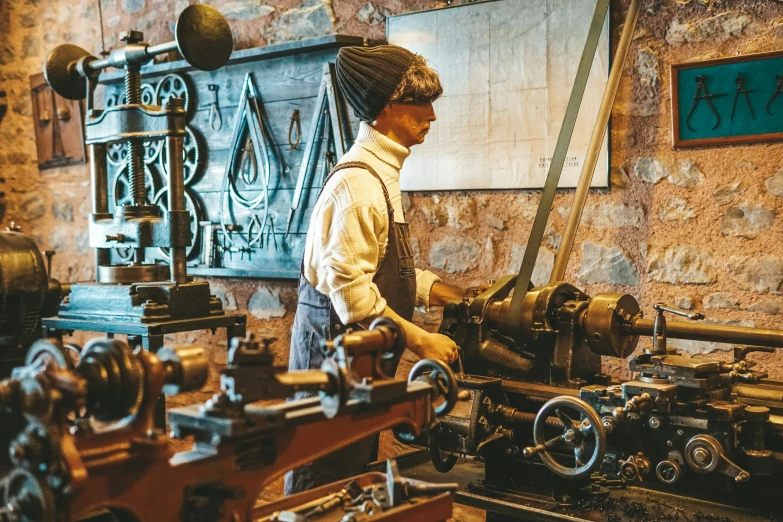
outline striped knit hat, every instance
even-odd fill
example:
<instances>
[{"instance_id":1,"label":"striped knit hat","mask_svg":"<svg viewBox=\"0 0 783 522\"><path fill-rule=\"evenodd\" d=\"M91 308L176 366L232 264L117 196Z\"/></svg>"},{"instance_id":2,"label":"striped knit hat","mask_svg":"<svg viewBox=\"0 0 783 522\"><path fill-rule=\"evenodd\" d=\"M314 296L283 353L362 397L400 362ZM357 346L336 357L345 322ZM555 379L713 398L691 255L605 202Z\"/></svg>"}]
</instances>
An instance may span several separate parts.
<instances>
[{"instance_id":1,"label":"striped knit hat","mask_svg":"<svg viewBox=\"0 0 783 522\"><path fill-rule=\"evenodd\" d=\"M361 120L370 123L375 120L386 105L402 79L404 74L415 58L415 54L404 48L393 45L382 45L374 47L344 47L339 50L336 62L336 72L337 82L348 103Z\"/></svg>"}]
</instances>

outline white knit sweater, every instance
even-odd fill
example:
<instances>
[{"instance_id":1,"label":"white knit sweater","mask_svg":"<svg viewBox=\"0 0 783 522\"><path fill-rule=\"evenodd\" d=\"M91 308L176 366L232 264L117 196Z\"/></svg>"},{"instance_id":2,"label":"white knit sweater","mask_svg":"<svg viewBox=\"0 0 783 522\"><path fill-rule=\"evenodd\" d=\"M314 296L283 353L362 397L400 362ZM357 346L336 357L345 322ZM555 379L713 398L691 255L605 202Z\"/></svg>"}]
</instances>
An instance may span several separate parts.
<instances>
[{"instance_id":1,"label":"white knit sweater","mask_svg":"<svg viewBox=\"0 0 783 522\"><path fill-rule=\"evenodd\" d=\"M382 187L375 177L362 168L347 168L337 172L328 182L313 211L307 235L304 257L304 275L313 287L329 297L341 321L345 324L360 321L369 316L380 314L386 307L386 301L372 280L387 249L389 229L388 214ZM401 166L411 151L362 122L354 145L339 162L361 161L373 167L385 184L393 206L395 221L404 222L399 179ZM416 269L417 290L416 305L427 308L431 286L440 279L433 273Z\"/></svg>"}]
</instances>

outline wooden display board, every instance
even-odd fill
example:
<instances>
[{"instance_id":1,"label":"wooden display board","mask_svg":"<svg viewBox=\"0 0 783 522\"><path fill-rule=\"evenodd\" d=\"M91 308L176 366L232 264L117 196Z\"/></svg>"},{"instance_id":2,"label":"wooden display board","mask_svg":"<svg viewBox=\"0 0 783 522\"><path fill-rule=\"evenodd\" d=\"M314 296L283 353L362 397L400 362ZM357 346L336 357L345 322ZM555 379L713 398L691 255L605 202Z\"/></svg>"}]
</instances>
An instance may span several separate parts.
<instances>
[{"instance_id":1,"label":"wooden display board","mask_svg":"<svg viewBox=\"0 0 783 522\"><path fill-rule=\"evenodd\" d=\"M143 103L160 104L161 90L189 92L187 129L191 137L186 139L186 161L196 162L195 172L186 171L186 206L193 216L195 240L188 257L189 273L194 275L277 278L298 278L309 218L323 179L323 154L309 179L290 234L286 235L286 223L296 184L325 63L333 62L340 47L365 44L363 38L338 35L234 52L227 65L214 72L197 71L183 61L152 65L142 69ZM264 124L276 158L268 184L269 208L246 208L232 199L224 180L238 105L246 74L251 73L262 104ZM150 202L165 204L165 150L157 153L146 144L147 193ZM108 166L109 192L115 204L128 197L121 158L122 150L111 150L116 161ZM123 84L121 72L100 76L103 87L103 104L122 103ZM250 183L238 183L242 198L247 201L256 199L264 190L261 172L250 172L247 177ZM148 248L147 257L153 259L165 259L165 252ZM259 224L265 215L269 217L266 234L259 238ZM213 95L217 96L221 126L216 122L213 106ZM302 139L295 149L290 146L289 137L296 142L297 126ZM354 136L358 129L358 122L349 110ZM122 260L124 252L114 250L113 259ZM242 150L239 162L249 159L248 150ZM247 161L243 168L254 169Z\"/></svg>"},{"instance_id":2,"label":"wooden display board","mask_svg":"<svg viewBox=\"0 0 783 522\"><path fill-rule=\"evenodd\" d=\"M773 141L783 140L783 50L771 53L756 54L696 62L676 64L671 65L672 135L674 147L697 147Z\"/></svg>"}]
</instances>

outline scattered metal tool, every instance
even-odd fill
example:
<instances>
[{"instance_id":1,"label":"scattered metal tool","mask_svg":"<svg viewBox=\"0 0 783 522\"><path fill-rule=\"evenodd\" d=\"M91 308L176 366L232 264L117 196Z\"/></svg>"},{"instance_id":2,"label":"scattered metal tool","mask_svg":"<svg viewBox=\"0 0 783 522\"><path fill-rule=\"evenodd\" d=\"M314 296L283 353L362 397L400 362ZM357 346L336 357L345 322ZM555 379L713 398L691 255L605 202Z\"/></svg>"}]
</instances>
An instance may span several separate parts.
<instances>
[{"instance_id":1,"label":"scattered metal tool","mask_svg":"<svg viewBox=\"0 0 783 522\"><path fill-rule=\"evenodd\" d=\"M209 119L210 128L215 131L219 131L222 127L222 117L219 106L218 95L219 86L215 84L209 84L208 88L211 94L211 105Z\"/></svg>"},{"instance_id":2,"label":"scattered metal tool","mask_svg":"<svg viewBox=\"0 0 783 522\"><path fill-rule=\"evenodd\" d=\"M289 211L286 228L286 235L290 234L295 215L301 203L305 187L317 162L313 158L318 157L316 149L323 138L324 128L327 119L330 120L331 138L328 139L327 148L331 146L335 152L338 160L346 151L350 141L346 126L347 119L335 80L335 64L326 62L323 66L323 75L317 97L314 111L309 129L309 135L305 147L291 207Z\"/></svg>"},{"instance_id":3,"label":"scattered metal tool","mask_svg":"<svg viewBox=\"0 0 783 522\"><path fill-rule=\"evenodd\" d=\"M770 109L771 106L779 94L783 93L783 75L776 75L776 88L773 94L769 100L766 106L766 112L771 116L773 115Z\"/></svg>"},{"instance_id":4,"label":"scattered metal tool","mask_svg":"<svg viewBox=\"0 0 783 522\"><path fill-rule=\"evenodd\" d=\"M696 78L697 87L693 105L686 119L686 126L692 131L696 130L690 125L690 121L700 101L705 100L716 118L716 122L712 129L713 130L719 126L721 121L720 115L712 102L712 98L717 98L726 95L722 93L712 94L708 92L704 76L699 75Z\"/></svg>"},{"instance_id":5,"label":"scattered metal tool","mask_svg":"<svg viewBox=\"0 0 783 522\"><path fill-rule=\"evenodd\" d=\"M292 114L289 127L288 134L289 150L298 150L298 146L301 140L301 130L300 111L297 109L295 109ZM292 139L292 135L295 129L296 133L296 139L294 142Z\"/></svg>"},{"instance_id":6,"label":"scattered metal tool","mask_svg":"<svg viewBox=\"0 0 783 522\"><path fill-rule=\"evenodd\" d=\"M745 84L745 78L742 77L740 73L738 73L735 83L737 87L736 89L731 115L731 121L733 121L735 114L737 102L741 94L745 98L748 108L753 119L755 119L755 115L748 94L755 91L746 89Z\"/></svg>"}]
</instances>

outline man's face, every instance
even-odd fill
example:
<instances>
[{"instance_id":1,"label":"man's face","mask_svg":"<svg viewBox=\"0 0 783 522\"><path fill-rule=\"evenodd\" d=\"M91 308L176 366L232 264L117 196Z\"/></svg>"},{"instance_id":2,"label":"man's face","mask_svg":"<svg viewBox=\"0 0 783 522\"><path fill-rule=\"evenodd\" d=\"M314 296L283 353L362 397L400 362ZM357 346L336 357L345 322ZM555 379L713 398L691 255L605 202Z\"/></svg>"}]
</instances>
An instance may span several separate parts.
<instances>
[{"instance_id":1,"label":"man's face","mask_svg":"<svg viewBox=\"0 0 783 522\"><path fill-rule=\"evenodd\" d=\"M393 104L384 108L379 119L383 118L387 127L393 132L396 141L408 148L423 143L426 135L429 131L431 123L436 120L436 117L432 103L422 105L400 104Z\"/></svg>"}]
</instances>

